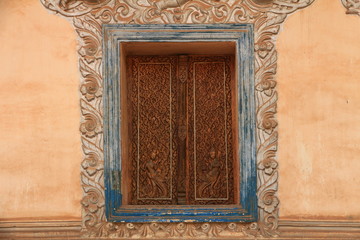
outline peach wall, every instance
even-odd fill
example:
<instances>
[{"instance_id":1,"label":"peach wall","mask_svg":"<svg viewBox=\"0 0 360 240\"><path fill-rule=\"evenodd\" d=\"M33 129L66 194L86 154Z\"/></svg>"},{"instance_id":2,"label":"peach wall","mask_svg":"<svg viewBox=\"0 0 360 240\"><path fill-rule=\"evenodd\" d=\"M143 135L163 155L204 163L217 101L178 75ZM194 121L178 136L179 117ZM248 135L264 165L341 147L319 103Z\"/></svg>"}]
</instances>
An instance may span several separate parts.
<instances>
[{"instance_id":1,"label":"peach wall","mask_svg":"<svg viewBox=\"0 0 360 240\"><path fill-rule=\"evenodd\" d=\"M77 70L76 37L71 25L66 20L48 13L38 0L0 0L0 62L1 66L0 83L0 193L0 218L63 218L67 219L80 218L80 203L81 193L79 176L81 156L81 149L79 131L79 121L80 117L78 89L79 79Z\"/></svg>"},{"instance_id":2,"label":"peach wall","mask_svg":"<svg viewBox=\"0 0 360 240\"><path fill-rule=\"evenodd\" d=\"M360 163L357 159L360 153L360 96L357 92L360 87L360 43L360 17L347 15L339 0L316 0L312 6L290 16L286 21L278 39L279 62L278 75L279 104L278 111L280 139L279 146L280 178L279 193L281 201L280 214L282 218L360 218L359 192L360 180L359 173ZM1 65L0 84L0 132L0 218L18 218L79 219L81 193L79 176L81 156L79 125L80 114L78 95L79 75L77 68L75 33L70 23L62 18L49 14L37 0L0 0L0 61Z\"/></svg>"},{"instance_id":3,"label":"peach wall","mask_svg":"<svg viewBox=\"0 0 360 240\"><path fill-rule=\"evenodd\" d=\"M279 65L277 78L279 95L278 112L280 138L279 145L280 178L279 193L281 201L280 214L281 218L320 218L336 218L340 217L350 219L355 218L360 219L360 179L359 175L360 165L360 77L360 17L346 15L340 0L316 0L314 4L308 8L292 15L287 19L278 39L278 45Z\"/></svg>"}]
</instances>

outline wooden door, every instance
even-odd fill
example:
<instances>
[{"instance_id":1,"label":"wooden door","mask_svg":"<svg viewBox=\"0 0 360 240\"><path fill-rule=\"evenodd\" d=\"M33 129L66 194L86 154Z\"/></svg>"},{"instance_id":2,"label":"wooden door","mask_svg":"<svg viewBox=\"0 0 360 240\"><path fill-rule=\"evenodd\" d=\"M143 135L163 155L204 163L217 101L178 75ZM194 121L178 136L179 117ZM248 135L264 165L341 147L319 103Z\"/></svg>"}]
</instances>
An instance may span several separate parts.
<instances>
[{"instance_id":1,"label":"wooden door","mask_svg":"<svg viewBox=\"0 0 360 240\"><path fill-rule=\"evenodd\" d=\"M132 56L127 59L128 85L128 112L130 121L129 128L130 155L128 159L130 166L130 204L141 205L175 205L233 204L235 187L234 181L235 131L236 126L233 114L234 103L234 83L232 69L233 62L231 56Z\"/></svg>"}]
</instances>

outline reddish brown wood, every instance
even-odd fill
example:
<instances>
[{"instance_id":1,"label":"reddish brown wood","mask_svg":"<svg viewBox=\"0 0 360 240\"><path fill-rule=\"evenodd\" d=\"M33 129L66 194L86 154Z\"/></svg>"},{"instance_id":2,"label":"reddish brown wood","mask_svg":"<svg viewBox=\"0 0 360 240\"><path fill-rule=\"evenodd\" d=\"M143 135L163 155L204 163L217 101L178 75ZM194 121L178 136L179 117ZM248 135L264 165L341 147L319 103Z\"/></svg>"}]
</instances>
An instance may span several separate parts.
<instances>
[{"instance_id":1,"label":"reddish brown wood","mask_svg":"<svg viewBox=\"0 0 360 240\"><path fill-rule=\"evenodd\" d=\"M235 150L234 131L235 125L232 110L234 103L232 93L233 80L231 71L233 63L231 56L134 56L128 58L129 103L130 139L131 147L129 161L131 165L131 183L130 204L149 204L153 205L176 204L235 204L234 195L235 190L234 177L234 157Z\"/></svg>"},{"instance_id":2,"label":"reddish brown wood","mask_svg":"<svg viewBox=\"0 0 360 240\"><path fill-rule=\"evenodd\" d=\"M175 78L177 63L177 57L134 57L129 59L131 63L128 69L131 73L131 88L129 93L131 101L130 106L132 115L131 124L132 133L130 142L132 146L131 152L132 174L131 180L132 186L132 204L176 204L176 172L177 150L176 126L177 122L176 89L176 83Z\"/></svg>"},{"instance_id":3,"label":"reddish brown wood","mask_svg":"<svg viewBox=\"0 0 360 240\"><path fill-rule=\"evenodd\" d=\"M231 80L231 58L218 56L214 57L205 56L203 57L190 57L189 64L188 107L188 143L189 183L188 198L189 204L230 204L234 202L233 152L232 119Z\"/></svg>"}]
</instances>

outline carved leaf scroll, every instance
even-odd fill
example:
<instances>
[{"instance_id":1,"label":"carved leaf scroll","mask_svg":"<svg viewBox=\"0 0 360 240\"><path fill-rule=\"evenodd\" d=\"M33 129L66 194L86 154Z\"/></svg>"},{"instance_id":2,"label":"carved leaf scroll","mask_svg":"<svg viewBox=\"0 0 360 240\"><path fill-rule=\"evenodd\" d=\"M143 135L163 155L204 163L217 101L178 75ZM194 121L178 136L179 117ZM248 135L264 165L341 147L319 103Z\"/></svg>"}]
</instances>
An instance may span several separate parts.
<instances>
[{"instance_id":1,"label":"carved leaf scroll","mask_svg":"<svg viewBox=\"0 0 360 240\"><path fill-rule=\"evenodd\" d=\"M132 115L132 137L131 141L132 149L133 174L131 179L133 188L132 204L175 204L175 199L176 187L175 180L177 152L176 131L175 133L177 112L176 105L176 86L175 77L177 64L176 66L176 57L131 57L129 60L128 69L131 74L130 81L131 117Z\"/></svg>"},{"instance_id":2,"label":"carved leaf scroll","mask_svg":"<svg viewBox=\"0 0 360 240\"><path fill-rule=\"evenodd\" d=\"M177 1L182 3L177 6L157 7L155 3L164 3L168 0L85 0L40 0L43 5L52 12L68 18L73 24L79 36L79 59L83 69L92 69L95 74L91 75L91 87L87 82L90 76L82 74L81 84L86 85L81 92L82 120L80 128L83 138L90 142L95 146L94 150L97 157L102 158L103 145L102 126L102 94L96 90L102 87L102 45L101 25L106 23L153 24L186 23L190 24L203 23L254 23L255 39L255 69L256 102L258 110L257 121L263 125L257 129L258 193L259 201L258 205L259 213L258 223L246 224L237 223L227 224L208 223L204 224L185 223L179 224L123 224L107 223L104 210L103 165L103 158L96 162L96 171L89 170L88 163L82 165L81 176L82 186L84 190L83 205L83 220L84 236L97 238L102 237L133 238L145 237L154 238L238 237L259 236L268 237L277 235L278 217L277 178L278 174L276 157L277 141L276 99L272 102L276 93L276 83L275 79L277 56L275 48L277 35L281 25L289 14L310 5L315 0L277 0L269 1L265 4L259 4L259 0L221 0L217 1L203 0ZM358 14L359 7L356 0L341 0L350 13ZM89 157L89 153L84 150L84 159ZM273 102L264 108L263 104ZM98 83L95 87L94 81Z\"/></svg>"},{"instance_id":3,"label":"carved leaf scroll","mask_svg":"<svg viewBox=\"0 0 360 240\"><path fill-rule=\"evenodd\" d=\"M131 204L176 204L180 201L186 201L189 205L200 204L234 204L233 147L233 137L232 94L232 82L231 71L233 62L231 56L204 56L200 57L190 56L173 57L169 56L134 56L128 58L128 71L131 75L128 80L131 109L131 143L132 147L131 160L133 168L132 175L132 199ZM188 147L184 146L182 157L176 161L178 148L183 137L182 135L177 141L175 129L181 127L187 128ZM181 192L187 200L181 200ZM184 92L183 85L187 85L188 89ZM182 185L177 184L183 179ZM180 83L173 80L178 78ZM176 110L176 104L180 110ZM186 166L190 166L188 172ZM184 171L175 170L180 168ZM176 193L178 187L180 192ZM188 109L187 113L183 109Z\"/></svg>"},{"instance_id":4,"label":"carved leaf scroll","mask_svg":"<svg viewBox=\"0 0 360 240\"><path fill-rule=\"evenodd\" d=\"M231 88L231 78L230 67L231 61L230 57L191 57L189 63L189 70L190 80L188 85L189 107L188 105L189 133L189 151L190 181L189 185L190 191L190 204L225 204L234 203L233 151L233 144L232 131L233 125L232 121Z\"/></svg>"},{"instance_id":5,"label":"carved leaf scroll","mask_svg":"<svg viewBox=\"0 0 360 240\"><path fill-rule=\"evenodd\" d=\"M360 16L360 1L356 0L341 0L343 5L347 9L346 14L351 14Z\"/></svg>"}]
</instances>

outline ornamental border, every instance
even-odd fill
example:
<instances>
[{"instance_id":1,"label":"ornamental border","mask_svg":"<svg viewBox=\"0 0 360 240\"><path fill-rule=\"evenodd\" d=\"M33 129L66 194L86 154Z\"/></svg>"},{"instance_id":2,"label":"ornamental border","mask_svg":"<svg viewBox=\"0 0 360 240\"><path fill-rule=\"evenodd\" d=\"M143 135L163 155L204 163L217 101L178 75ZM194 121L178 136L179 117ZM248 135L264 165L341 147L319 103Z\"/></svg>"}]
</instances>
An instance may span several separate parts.
<instances>
[{"instance_id":1,"label":"ornamental border","mask_svg":"<svg viewBox=\"0 0 360 240\"><path fill-rule=\"evenodd\" d=\"M117 222L192 222L252 222L257 221L256 168L256 144L255 140L256 132L254 73L254 57L253 24L232 24L162 25L158 24L134 25L110 24L112 25L103 25L104 39L103 54L104 100L104 133L105 199L107 220ZM239 188L240 196L240 204L223 207L211 205L204 206L200 205L190 207L186 206L165 207L161 206L154 208L135 206L123 206L121 201L123 194L119 188L122 184L123 177L121 151L118 146L123 140L120 134L122 127L121 111L123 112L120 101L123 89L120 79L123 63L121 43L140 42L160 42L178 42L187 43L192 42L233 42L236 46L236 57L238 65L235 70L237 82L236 92L238 96L237 109L234 113L238 120L239 152L238 164L241 166L238 172L241 183Z\"/></svg>"},{"instance_id":2,"label":"ornamental border","mask_svg":"<svg viewBox=\"0 0 360 240\"><path fill-rule=\"evenodd\" d=\"M82 146L84 156L81 166L81 184L83 191L82 206L82 232L84 237L150 238L184 238L211 237L215 238L230 237L244 238L253 237L273 237L278 236L279 200L277 196L278 182L278 164L277 160L278 126L276 113L277 101L276 81L275 77L277 65L276 38L282 24L288 15L313 3L314 0L222 0L216 1L206 0L75 0L39 0L51 12L62 16L71 21L78 35L79 43L79 69L81 74L80 97L81 119L80 127ZM105 202L103 140L103 79L102 60L103 56L102 41L102 24L213 24L215 23L249 23L254 25L255 57L255 76L257 168L258 222L250 223L114 223L106 222L105 211ZM348 2L352 0L342 0Z\"/></svg>"}]
</instances>

